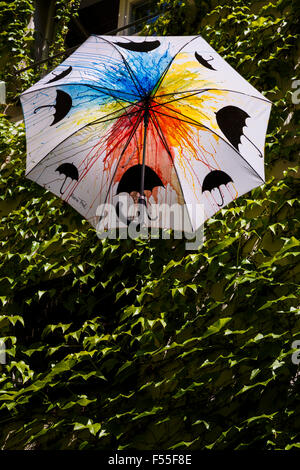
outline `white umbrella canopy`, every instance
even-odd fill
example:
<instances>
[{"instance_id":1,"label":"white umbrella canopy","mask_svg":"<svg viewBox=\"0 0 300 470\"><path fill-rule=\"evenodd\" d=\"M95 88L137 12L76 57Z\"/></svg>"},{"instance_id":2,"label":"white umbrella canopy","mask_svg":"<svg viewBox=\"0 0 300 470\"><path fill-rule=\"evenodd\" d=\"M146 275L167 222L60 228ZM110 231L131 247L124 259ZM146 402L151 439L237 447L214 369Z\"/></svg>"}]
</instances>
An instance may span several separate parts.
<instances>
[{"instance_id":1,"label":"white umbrella canopy","mask_svg":"<svg viewBox=\"0 0 300 470\"><path fill-rule=\"evenodd\" d=\"M96 228L100 217L98 206L109 203L118 210L118 204L122 195L131 203L142 200L149 214L156 204L186 206L191 228L196 231L203 221L199 214L191 209L197 205L203 205L205 220L233 200L264 183L264 145L271 104L267 99L243 78L200 36L182 37L97 36L93 35L51 73L44 77L21 95L26 130L27 156L26 176L66 201ZM169 219L150 217L159 227L170 228Z\"/></svg>"}]
</instances>

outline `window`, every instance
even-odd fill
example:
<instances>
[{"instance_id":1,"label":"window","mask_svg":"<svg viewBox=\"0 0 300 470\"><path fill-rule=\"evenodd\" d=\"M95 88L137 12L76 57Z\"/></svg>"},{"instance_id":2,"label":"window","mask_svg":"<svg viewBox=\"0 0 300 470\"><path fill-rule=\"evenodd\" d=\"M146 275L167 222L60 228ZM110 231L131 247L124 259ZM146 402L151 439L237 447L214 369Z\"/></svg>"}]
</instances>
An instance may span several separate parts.
<instances>
[{"instance_id":1,"label":"window","mask_svg":"<svg viewBox=\"0 0 300 470\"><path fill-rule=\"evenodd\" d=\"M157 1L151 0L120 0L120 4L119 17L118 27L124 26L140 19L153 13L155 13ZM139 24L137 27L132 27L118 33L122 35L127 35L134 34L142 28Z\"/></svg>"},{"instance_id":2,"label":"window","mask_svg":"<svg viewBox=\"0 0 300 470\"><path fill-rule=\"evenodd\" d=\"M144 17L151 15L154 11L154 2L150 0L146 0L136 3L131 6L131 21L136 21Z\"/></svg>"},{"instance_id":3,"label":"window","mask_svg":"<svg viewBox=\"0 0 300 470\"><path fill-rule=\"evenodd\" d=\"M81 3L78 16L71 19L68 33L66 39L66 46L70 48L82 43L92 34L105 34L115 29L120 28L151 14L155 13L157 1L153 0L83 0ZM141 28L140 24L136 27L133 27L122 30L119 34L124 35L136 34Z\"/></svg>"},{"instance_id":4,"label":"window","mask_svg":"<svg viewBox=\"0 0 300 470\"><path fill-rule=\"evenodd\" d=\"M82 43L88 37L92 34L104 34L118 27L118 19L120 0L86 0L81 2L78 16L71 19L69 30L66 39L66 43L67 47L72 47Z\"/></svg>"}]
</instances>

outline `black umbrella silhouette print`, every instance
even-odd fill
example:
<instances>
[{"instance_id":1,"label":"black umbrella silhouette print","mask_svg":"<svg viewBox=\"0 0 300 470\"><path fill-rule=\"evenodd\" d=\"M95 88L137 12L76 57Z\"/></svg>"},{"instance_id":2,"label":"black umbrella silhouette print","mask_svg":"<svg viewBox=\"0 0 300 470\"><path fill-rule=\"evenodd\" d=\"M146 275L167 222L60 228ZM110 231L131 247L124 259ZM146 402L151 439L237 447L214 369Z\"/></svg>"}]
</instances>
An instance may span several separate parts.
<instances>
[{"instance_id":1,"label":"black umbrella silhouette print","mask_svg":"<svg viewBox=\"0 0 300 470\"><path fill-rule=\"evenodd\" d=\"M60 165L55 171L57 171L61 174L65 175L65 178L62 185L60 189L60 194L64 194L63 188L67 178L71 178L73 180L77 180L78 182L79 176L78 170L76 167L73 163L64 163Z\"/></svg>"},{"instance_id":2,"label":"black umbrella silhouette print","mask_svg":"<svg viewBox=\"0 0 300 470\"><path fill-rule=\"evenodd\" d=\"M217 206L222 207L224 204L224 198L222 194L220 189L222 185L226 185L231 182L233 182L232 178L226 173L224 171L218 170L213 170L205 177L202 186L202 194L206 191L212 192L214 189L218 189L222 201L220 205L217 201Z\"/></svg>"},{"instance_id":3,"label":"black umbrella silhouette print","mask_svg":"<svg viewBox=\"0 0 300 470\"><path fill-rule=\"evenodd\" d=\"M205 67L211 70L217 70L208 62L213 61L213 57L210 57L210 59L204 59L204 57L196 52L195 51L195 56L199 63Z\"/></svg>"},{"instance_id":4,"label":"black umbrella silhouette print","mask_svg":"<svg viewBox=\"0 0 300 470\"><path fill-rule=\"evenodd\" d=\"M131 41L126 43L124 42L117 42L113 43L115 44L122 48L127 50L136 52L147 53L152 51L160 46L160 41L156 40L154 41L145 41L141 42Z\"/></svg>"},{"instance_id":5,"label":"black umbrella silhouette print","mask_svg":"<svg viewBox=\"0 0 300 470\"><path fill-rule=\"evenodd\" d=\"M247 112L240 108L236 106L230 106L222 107L216 114L216 119L220 129L234 147L239 151L239 145L241 142L241 137L244 136L257 150L261 158L263 157L262 153L257 147L244 133L243 129L247 126L246 122L247 118L251 117Z\"/></svg>"},{"instance_id":6,"label":"black umbrella silhouette print","mask_svg":"<svg viewBox=\"0 0 300 470\"><path fill-rule=\"evenodd\" d=\"M70 74L72 70L72 66L69 66L69 67L60 73L56 75L53 72L51 73L55 75L54 78L50 79L47 83L52 83L56 81L60 80L65 77L69 75Z\"/></svg>"},{"instance_id":7,"label":"black umbrella silhouette print","mask_svg":"<svg viewBox=\"0 0 300 470\"><path fill-rule=\"evenodd\" d=\"M138 164L133 166L126 171L123 175L118 185L117 194L124 192L130 193L134 191L140 192L140 184L142 172L142 165ZM146 165L145 164L144 186L144 190L152 191L155 187L160 186L164 186L161 180L158 176L153 169Z\"/></svg>"},{"instance_id":8,"label":"black umbrella silhouette print","mask_svg":"<svg viewBox=\"0 0 300 470\"><path fill-rule=\"evenodd\" d=\"M142 175L143 168L144 167L140 164L133 166L126 171L123 175L118 185L117 194L125 192L129 194L135 192L140 194L141 190L140 184ZM164 187L163 183L159 177L151 167L145 165L144 184L144 190L152 191L155 187L161 186ZM116 212L118 217L125 223L129 225L130 221L124 218L122 213L120 211L120 203L117 203L116 208ZM145 200L140 198L139 201L141 204L145 204ZM150 221L151 219L148 213L147 214Z\"/></svg>"},{"instance_id":9,"label":"black umbrella silhouette print","mask_svg":"<svg viewBox=\"0 0 300 470\"><path fill-rule=\"evenodd\" d=\"M53 107L55 109L54 118L53 122L49 125L52 126L60 121L66 117L72 107L72 100L71 96L67 93L61 90L57 90L56 93L57 93L56 100L55 104L44 105L36 108L35 107L34 114L39 110L43 108L51 108Z\"/></svg>"}]
</instances>

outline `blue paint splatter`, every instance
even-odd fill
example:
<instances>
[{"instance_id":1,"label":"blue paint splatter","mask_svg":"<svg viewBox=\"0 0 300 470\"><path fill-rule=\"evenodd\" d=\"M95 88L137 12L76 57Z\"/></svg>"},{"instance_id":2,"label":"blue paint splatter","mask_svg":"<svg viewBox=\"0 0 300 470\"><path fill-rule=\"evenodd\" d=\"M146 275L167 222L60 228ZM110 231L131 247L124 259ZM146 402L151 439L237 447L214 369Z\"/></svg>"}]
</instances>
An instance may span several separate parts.
<instances>
[{"instance_id":1,"label":"blue paint splatter","mask_svg":"<svg viewBox=\"0 0 300 470\"><path fill-rule=\"evenodd\" d=\"M72 61L72 67L80 71L81 75L80 82L87 87L90 87L90 91L85 91L86 103L89 95L91 100L101 105L116 100L120 100L134 103L141 100L151 93L157 83L172 59L169 45L164 45L154 51L146 53L138 53L131 51L120 52L118 56L112 57L105 55L92 56L88 62L85 56L81 63L79 53L76 59L76 65ZM79 98L83 90L74 84L72 92L65 90L74 98ZM71 84L67 87L70 91ZM64 86L59 87L64 90Z\"/></svg>"}]
</instances>

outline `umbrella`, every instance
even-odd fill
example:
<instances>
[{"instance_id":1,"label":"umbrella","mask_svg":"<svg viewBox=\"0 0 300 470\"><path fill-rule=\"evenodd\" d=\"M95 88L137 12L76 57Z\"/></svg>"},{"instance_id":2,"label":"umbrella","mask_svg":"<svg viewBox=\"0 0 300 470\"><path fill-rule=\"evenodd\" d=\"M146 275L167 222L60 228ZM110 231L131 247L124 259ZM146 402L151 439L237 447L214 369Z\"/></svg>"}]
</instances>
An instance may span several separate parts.
<instances>
[{"instance_id":1,"label":"umbrella","mask_svg":"<svg viewBox=\"0 0 300 470\"><path fill-rule=\"evenodd\" d=\"M242 77L200 36L171 37L101 36L93 35L60 65L21 95L27 138L27 159L26 176L65 200L96 227L101 217L98 207L108 203L119 210L120 197L124 195L135 202L142 202L149 214L155 205L185 207L191 229L196 230L202 222L192 208L199 203L204 209L204 220L210 217L233 200L264 183L264 145L271 104L267 99ZM170 222L161 218L148 216L148 220L166 228ZM123 220L130 222L125 213Z\"/></svg>"}]
</instances>

